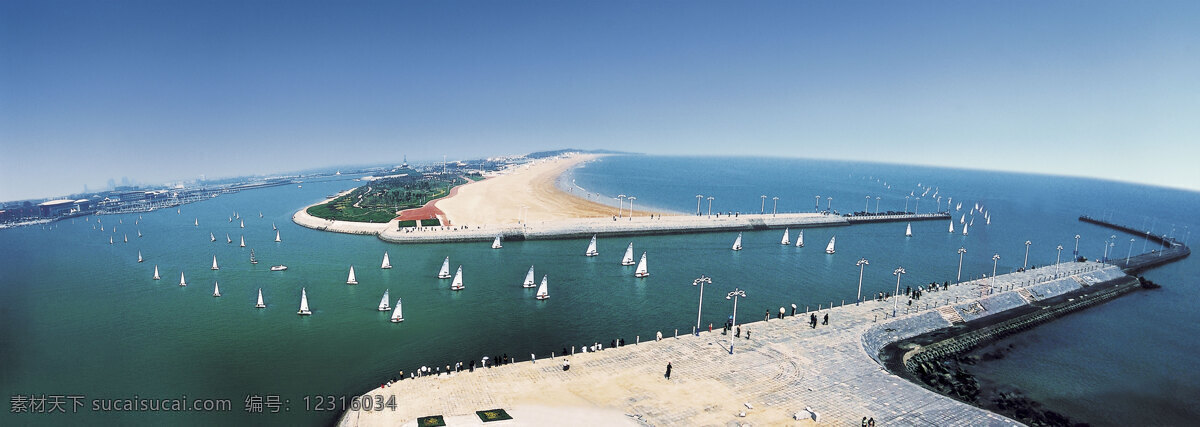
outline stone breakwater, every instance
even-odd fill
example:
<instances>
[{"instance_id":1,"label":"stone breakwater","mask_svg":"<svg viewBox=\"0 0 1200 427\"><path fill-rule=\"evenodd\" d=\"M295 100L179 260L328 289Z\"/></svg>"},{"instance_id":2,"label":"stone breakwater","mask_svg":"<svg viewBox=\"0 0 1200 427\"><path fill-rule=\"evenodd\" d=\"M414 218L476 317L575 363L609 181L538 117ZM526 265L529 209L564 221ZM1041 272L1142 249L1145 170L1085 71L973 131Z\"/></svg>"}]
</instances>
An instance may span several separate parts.
<instances>
[{"instance_id":1,"label":"stone breakwater","mask_svg":"<svg viewBox=\"0 0 1200 427\"><path fill-rule=\"evenodd\" d=\"M785 214L746 214L734 216L701 216L681 215L625 218L587 218L551 221L542 221L524 224L496 226L481 225L477 226L465 225L452 227L390 228L378 234L382 240L397 243L475 242L490 241L499 236L503 240L530 240L563 239L597 236L626 236L731 231L744 231L791 228L806 228L840 226L871 222L889 222L949 219L949 214L920 214L849 217L815 213Z\"/></svg>"}]
</instances>

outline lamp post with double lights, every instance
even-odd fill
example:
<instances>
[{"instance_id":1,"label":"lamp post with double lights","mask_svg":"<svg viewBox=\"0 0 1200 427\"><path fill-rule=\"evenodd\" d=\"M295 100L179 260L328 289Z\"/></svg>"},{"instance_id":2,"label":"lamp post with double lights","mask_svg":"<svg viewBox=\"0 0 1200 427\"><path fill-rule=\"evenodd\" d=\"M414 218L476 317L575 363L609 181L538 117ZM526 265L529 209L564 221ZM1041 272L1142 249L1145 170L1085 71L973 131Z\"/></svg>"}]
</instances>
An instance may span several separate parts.
<instances>
[{"instance_id":1,"label":"lamp post with double lights","mask_svg":"<svg viewBox=\"0 0 1200 427\"><path fill-rule=\"evenodd\" d=\"M704 284L711 284L712 282L711 278L705 275L701 275L700 277L694 280L692 285L695 286L699 285L700 289L698 308L696 328L695 326L694 334L698 336L700 331L703 296Z\"/></svg>"}]
</instances>

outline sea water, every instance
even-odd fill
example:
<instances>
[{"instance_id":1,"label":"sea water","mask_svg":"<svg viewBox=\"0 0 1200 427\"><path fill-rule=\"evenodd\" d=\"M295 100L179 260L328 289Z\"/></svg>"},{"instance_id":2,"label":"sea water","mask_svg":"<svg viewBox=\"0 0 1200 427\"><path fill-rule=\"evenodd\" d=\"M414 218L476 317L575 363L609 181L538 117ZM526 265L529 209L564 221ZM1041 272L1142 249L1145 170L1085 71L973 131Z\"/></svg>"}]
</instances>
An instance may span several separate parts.
<instances>
[{"instance_id":1,"label":"sea water","mask_svg":"<svg viewBox=\"0 0 1200 427\"><path fill-rule=\"evenodd\" d=\"M172 209L140 214L95 216L0 231L0 390L6 395L83 396L88 407L52 414L3 414L17 424L329 424L340 413L315 407L318 398L360 395L404 371L505 354L522 360L588 344L687 333L695 323L698 293L691 281L703 274L714 279L705 289L702 326L722 324L733 307L723 296L736 287L748 293L739 303L739 323L795 303L802 309L855 300L859 258L869 258L863 281L864 295L894 290L893 268L905 266L902 287L955 279L959 247L965 247L963 279L991 273L996 252L999 273L1023 267L1027 239L1030 265L1054 264L1061 243L1063 262L1070 259L1077 233L1083 257L1098 258L1109 235L1118 234L1112 253L1141 252L1142 239L1076 221L1079 214L1102 216L1124 224L1184 237L1200 204L1196 193L1086 179L792 159L613 156L586 164L566 177L580 190L608 200L620 194L637 196L636 208L695 215L697 193L706 214L709 195L715 212L812 212L816 202L840 212L867 210L904 210L905 194L913 212L924 187L936 187L939 195L963 202L962 215L979 201L993 217L989 226L978 211L968 236L947 233L948 220L913 222L914 237L904 238L904 222L805 229L806 248L779 245L782 230L744 232L743 251L728 250L737 232L599 239L600 257L583 257L588 240L506 241L502 250L490 250L490 242L450 244L388 244L374 237L328 233L299 227L289 220L294 211L358 183L340 180L244 191ZM1194 305L1196 261L1188 259L1146 273L1165 289L1136 293L1020 335L1021 349L989 368L996 378L1012 381L1036 399L1079 420L1100 423L1178 423L1195 418L1197 327ZM92 399L229 399L230 412L97 412L90 409ZM631 240L637 253L647 251L651 276L640 280L618 261ZM549 278L550 300L538 301L521 283L530 265ZM385 289L403 301L405 322L394 324L376 307ZM447 255L453 269L463 264L465 291L455 292L435 274ZM248 401L278 396L280 413L245 412ZM301 287L307 290L312 316L297 316ZM921 213L937 208L932 189L919 203ZM837 235L837 254L824 254L825 242ZM379 269L384 250L389 252L394 269ZM253 308L260 287L268 308ZM353 264L359 285L344 283ZM220 282L222 297L212 298L213 282ZM237 211L247 225L227 221ZM187 275L188 287L178 287L180 271ZM278 227L283 241L275 243L272 222ZM268 271L276 264L287 264L287 272ZM157 264L163 280L150 279ZM209 270L215 254L221 270ZM247 261L252 248L260 263ZM91 229L99 219L106 230Z\"/></svg>"}]
</instances>

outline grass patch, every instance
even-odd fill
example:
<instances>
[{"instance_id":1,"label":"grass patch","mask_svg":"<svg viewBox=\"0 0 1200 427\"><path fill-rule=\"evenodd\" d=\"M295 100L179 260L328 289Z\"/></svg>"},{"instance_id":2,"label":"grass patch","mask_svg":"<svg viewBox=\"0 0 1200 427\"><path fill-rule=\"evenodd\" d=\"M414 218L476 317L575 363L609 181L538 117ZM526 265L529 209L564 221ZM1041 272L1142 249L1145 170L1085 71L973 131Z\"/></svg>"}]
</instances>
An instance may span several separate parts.
<instances>
[{"instance_id":1,"label":"grass patch","mask_svg":"<svg viewBox=\"0 0 1200 427\"><path fill-rule=\"evenodd\" d=\"M466 177L472 181L480 181L486 179L482 175L475 173L471 174L466 175Z\"/></svg>"},{"instance_id":2,"label":"grass patch","mask_svg":"<svg viewBox=\"0 0 1200 427\"><path fill-rule=\"evenodd\" d=\"M421 220L421 225L424 226L437 226L441 225L439 220L437 219L425 219Z\"/></svg>"},{"instance_id":3,"label":"grass patch","mask_svg":"<svg viewBox=\"0 0 1200 427\"><path fill-rule=\"evenodd\" d=\"M437 415L431 416L421 417L417 419L418 426L425 427L437 427L446 426L443 415Z\"/></svg>"},{"instance_id":4,"label":"grass patch","mask_svg":"<svg viewBox=\"0 0 1200 427\"><path fill-rule=\"evenodd\" d=\"M310 207L306 212L315 217L333 220L372 223L385 223L394 219L398 211L422 206L431 200L447 195L454 186L465 184L468 180L458 176L442 177L408 176L384 179L366 184L326 203Z\"/></svg>"},{"instance_id":5,"label":"grass patch","mask_svg":"<svg viewBox=\"0 0 1200 427\"><path fill-rule=\"evenodd\" d=\"M506 411L502 409L491 409L493 410L476 411L476 413L483 422L499 421L512 419L511 415L508 415Z\"/></svg>"}]
</instances>

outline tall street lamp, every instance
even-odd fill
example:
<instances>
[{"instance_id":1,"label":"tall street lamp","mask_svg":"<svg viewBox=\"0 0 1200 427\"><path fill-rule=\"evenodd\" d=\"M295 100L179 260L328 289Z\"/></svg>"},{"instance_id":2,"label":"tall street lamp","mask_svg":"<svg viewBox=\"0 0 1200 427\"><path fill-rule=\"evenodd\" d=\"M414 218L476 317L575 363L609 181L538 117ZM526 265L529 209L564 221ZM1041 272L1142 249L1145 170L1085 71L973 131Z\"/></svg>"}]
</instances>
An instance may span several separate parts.
<instances>
[{"instance_id":1,"label":"tall street lamp","mask_svg":"<svg viewBox=\"0 0 1200 427\"><path fill-rule=\"evenodd\" d=\"M1055 274L1056 278L1059 273L1059 266L1061 258L1061 251L1063 250L1063 246L1059 244L1056 248L1057 252L1056 261L1056 270Z\"/></svg>"},{"instance_id":2,"label":"tall street lamp","mask_svg":"<svg viewBox=\"0 0 1200 427\"><path fill-rule=\"evenodd\" d=\"M739 297L746 297L745 291L738 288L734 288L736 289L727 295L727 300L732 299L734 303L733 306L733 310L732 323L731 330L736 328L737 302ZM732 339L731 342L730 352L732 355L733 349Z\"/></svg>"},{"instance_id":3,"label":"tall street lamp","mask_svg":"<svg viewBox=\"0 0 1200 427\"><path fill-rule=\"evenodd\" d=\"M1079 242L1080 236L1081 235L1077 234L1074 236L1075 242L1075 246L1073 254L1074 259L1078 261L1079 253Z\"/></svg>"},{"instance_id":4,"label":"tall street lamp","mask_svg":"<svg viewBox=\"0 0 1200 427\"><path fill-rule=\"evenodd\" d=\"M618 218L622 218L621 212L622 207L623 209L623 199L627 196L623 194L620 194L616 197L619 199L620 205L618 214Z\"/></svg>"},{"instance_id":5,"label":"tall street lamp","mask_svg":"<svg viewBox=\"0 0 1200 427\"><path fill-rule=\"evenodd\" d=\"M1127 252L1127 257L1125 265L1128 266L1131 254L1132 246L1135 240L1136 239L1131 238L1129 248Z\"/></svg>"},{"instance_id":6,"label":"tall street lamp","mask_svg":"<svg viewBox=\"0 0 1200 427\"><path fill-rule=\"evenodd\" d=\"M1149 231L1146 231L1146 237L1144 241L1143 250L1142 252L1145 253L1146 249L1146 245L1149 239L1150 233Z\"/></svg>"},{"instance_id":7,"label":"tall street lamp","mask_svg":"<svg viewBox=\"0 0 1200 427\"><path fill-rule=\"evenodd\" d=\"M699 216L701 213L700 209L701 201L703 197L702 195L698 194L697 196L696 194L697 202L697 215Z\"/></svg>"},{"instance_id":8,"label":"tall street lamp","mask_svg":"<svg viewBox=\"0 0 1200 427\"><path fill-rule=\"evenodd\" d=\"M998 254L994 254L992 258L994 261L993 273L991 277L991 287L994 287L995 283L995 279L998 263L999 258L1000 260L1000 256Z\"/></svg>"},{"instance_id":9,"label":"tall street lamp","mask_svg":"<svg viewBox=\"0 0 1200 427\"><path fill-rule=\"evenodd\" d=\"M868 260L864 257L857 261L856 265L860 267L860 275L858 283L858 291L857 295L856 304L857 305L862 302L861 295L861 290L863 278L863 273L865 266L869 264Z\"/></svg>"},{"instance_id":10,"label":"tall street lamp","mask_svg":"<svg viewBox=\"0 0 1200 427\"><path fill-rule=\"evenodd\" d=\"M1028 240L1025 243L1026 249L1023 267L1023 269L1027 269L1028 267L1028 259L1031 242L1032 241Z\"/></svg>"},{"instance_id":11,"label":"tall street lamp","mask_svg":"<svg viewBox=\"0 0 1200 427\"><path fill-rule=\"evenodd\" d=\"M895 292L892 296L894 302L893 317L897 316L898 306L898 293L901 277L902 275L906 273L905 269L901 266L895 269L893 273L897 278L896 288Z\"/></svg>"},{"instance_id":12,"label":"tall street lamp","mask_svg":"<svg viewBox=\"0 0 1200 427\"><path fill-rule=\"evenodd\" d=\"M960 247L956 252L960 255L960 259L958 265L958 272L956 278L956 282L961 282L961 272L962 266L963 256L967 251L964 247Z\"/></svg>"},{"instance_id":13,"label":"tall street lamp","mask_svg":"<svg viewBox=\"0 0 1200 427\"><path fill-rule=\"evenodd\" d=\"M712 282L711 278L705 275L702 275L693 281L693 286L699 285L700 289L698 309L696 326L694 332L698 336L700 331L702 306L703 300L703 294L704 284L711 284Z\"/></svg>"},{"instance_id":14,"label":"tall street lamp","mask_svg":"<svg viewBox=\"0 0 1200 427\"><path fill-rule=\"evenodd\" d=\"M817 195L818 196L815 196L816 201L815 203L814 212L819 211L819 201L821 200L821 196Z\"/></svg>"},{"instance_id":15,"label":"tall street lamp","mask_svg":"<svg viewBox=\"0 0 1200 427\"><path fill-rule=\"evenodd\" d=\"M634 212L633 204L635 199L636 201L636 197L632 196L630 196L627 198L630 202L630 212L629 210L630 215L629 220L631 221L633 217L633 210Z\"/></svg>"},{"instance_id":16,"label":"tall street lamp","mask_svg":"<svg viewBox=\"0 0 1200 427\"><path fill-rule=\"evenodd\" d=\"M777 197L772 197L773 201L773 214L772 212L773 217L776 215L777 211L777 206L779 198L779 197L775 196Z\"/></svg>"},{"instance_id":17,"label":"tall street lamp","mask_svg":"<svg viewBox=\"0 0 1200 427\"><path fill-rule=\"evenodd\" d=\"M876 202L876 206L875 213L878 214L879 212L879 202L881 199L881 197L877 196L875 198Z\"/></svg>"},{"instance_id":18,"label":"tall street lamp","mask_svg":"<svg viewBox=\"0 0 1200 427\"><path fill-rule=\"evenodd\" d=\"M712 202L714 199L714 197L710 196L708 198L707 196L708 206L708 216L712 217Z\"/></svg>"},{"instance_id":19,"label":"tall street lamp","mask_svg":"<svg viewBox=\"0 0 1200 427\"><path fill-rule=\"evenodd\" d=\"M869 213L869 203L871 199L871 196L867 195L866 198L866 202L864 208L864 214Z\"/></svg>"},{"instance_id":20,"label":"tall street lamp","mask_svg":"<svg viewBox=\"0 0 1200 427\"><path fill-rule=\"evenodd\" d=\"M833 197L829 196L828 198L827 196L827 211L833 212L831 210L831 204Z\"/></svg>"},{"instance_id":21,"label":"tall street lamp","mask_svg":"<svg viewBox=\"0 0 1200 427\"><path fill-rule=\"evenodd\" d=\"M760 206L760 214L765 214L765 201L768 197L765 195L761 195L762 202Z\"/></svg>"}]
</instances>

